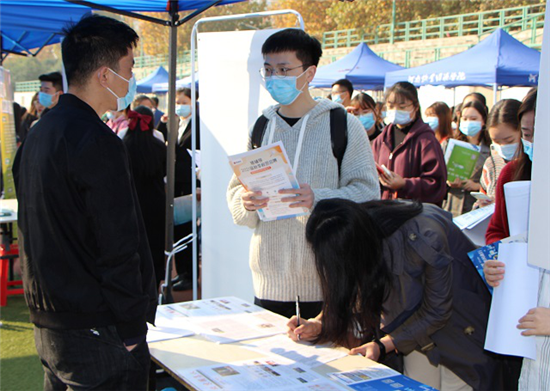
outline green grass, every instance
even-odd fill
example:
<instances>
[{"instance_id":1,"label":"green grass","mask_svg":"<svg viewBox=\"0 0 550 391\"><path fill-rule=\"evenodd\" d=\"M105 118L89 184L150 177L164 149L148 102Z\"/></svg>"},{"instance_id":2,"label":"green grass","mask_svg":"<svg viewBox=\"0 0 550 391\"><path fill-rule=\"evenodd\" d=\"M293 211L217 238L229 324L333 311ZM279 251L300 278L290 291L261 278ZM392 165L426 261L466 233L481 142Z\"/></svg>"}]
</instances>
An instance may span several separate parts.
<instances>
[{"instance_id":1,"label":"green grass","mask_svg":"<svg viewBox=\"0 0 550 391\"><path fill-rule=\"evenodd\" d=\"M0 308L0 319L2 322L0 329L0 390L5 391L27 391L42 390L43 382L43 369L35 348L33 332L33 326L29 321L29 312L23 296L9 296L7 306Z\"/></svg>"}]
</instances>

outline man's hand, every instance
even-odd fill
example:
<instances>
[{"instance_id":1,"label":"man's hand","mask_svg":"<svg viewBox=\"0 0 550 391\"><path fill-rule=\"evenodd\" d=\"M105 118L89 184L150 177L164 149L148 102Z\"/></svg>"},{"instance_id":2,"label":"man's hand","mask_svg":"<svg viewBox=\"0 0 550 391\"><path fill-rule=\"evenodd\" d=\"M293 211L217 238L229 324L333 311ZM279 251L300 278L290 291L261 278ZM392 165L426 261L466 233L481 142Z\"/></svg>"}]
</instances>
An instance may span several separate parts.
<instances>
[{"instance_id":1,"label":"man's hand","mask_svg":"<svg viewBox=\"0 0 550 391\"><path fill-rule=\"evenodd\" d=\"M526 315L519 319L519 323L517 328L526 330L521 333L522 335L527 336L537 335L546 336L550 336L550 308L540 307L536 307L538 308L530 309Z\"/></svg>"},{"instance_id":2,"label":"man's hand","mask_svg":"<svg viewBox=\"0 0 550 391\"><path fill-rule=\"evenodd\" d=\"M486 281L492 288L500 286L500 282L504 277L505 269L504 271L505 264L496 260L487 260L484 264L483 269Z\"/></svg>"},{"instance_id":3,"label":"man's hand","mask_svg":"<svg viewBox=\"0 0 550 391\"><path fill-rule=\"evenodd\" d=\"M314 194L311 188L308 184L300 184L300 189L287 189L279 190L279 194L284 194L295 195L292 197L285 197L280 200L283 202L290 202L289 207L293 208L304 207L302 208L312 209L314 201Z\"/></svg>"},{"instance_id":4,"label":"man's hand","mask_svg":"<svg viewBox=\"0 0 550 391\"><path fill-rule=\"evenodd\" d=\"M288 328L287 334L292 340L297 341L310 341L316 339L321 332L322 328L322 322L318 319L311 319L307 320L300 317L300 326L297 326L297 317L293 316L287 324Z\"/></svg>"},{"instance_id":5,"label":"man's hand","mask_svg":"<svg viewBox=\"0 0 550 391\"><path fill-rule=\"evenodd\" d=\"M404 178L398 174L390 171L391 175L388 175L384 172L379 174L379 180L381 184L387 188L394 190L398 190L404 187L406 183L405 182Z\"/></svg>"},{"instance_id":6,"label":"man's hand","mask_svg":"<svg viewBox=\"0 0 550 391\"><path fill-rule=\"evenodd\" d=\"M374 342L370 342L350 350L349 355L355 355L360 354L365 357L374 361L377 361L380 356L380 350L379 346L375 343Z\"/></svg>"},{"instance_id":7,"label":"man's hand","mask_svg":"<svg viewBox=\"0 0 550 391\"><path fill-rule=\"evenodd\" d=\"M270 199L266 197L262 197L262 192L254 192L244 191L241 196L244 208L249 211L255 211L262 208L266 207L269 200Z\"/></svg>"}]
</instances>

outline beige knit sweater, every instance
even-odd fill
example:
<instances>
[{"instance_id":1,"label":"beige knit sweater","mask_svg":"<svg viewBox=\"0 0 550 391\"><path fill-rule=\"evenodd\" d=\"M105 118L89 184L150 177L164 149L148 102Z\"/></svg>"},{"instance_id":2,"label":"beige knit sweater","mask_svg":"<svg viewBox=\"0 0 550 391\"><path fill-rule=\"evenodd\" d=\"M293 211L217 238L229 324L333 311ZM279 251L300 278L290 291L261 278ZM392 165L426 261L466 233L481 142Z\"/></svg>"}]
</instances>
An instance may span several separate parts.
<instances>
[{"instance_id":1,"label":"beige knit sweater","mask_svg":"<svg viewBox=\"0 0 550 391\"><path fill-rule=\"evenodd\" d=\"M247 226L255 230L251 241L249 262L252 273L255 294L259 299L278 301L294 301L297 294L304 301L322 301L320 285L314 262L314 256L305 239L305 228L309 215L299 217L267 222L260 221L256 212L250 212L244 209L241 196L244 189L234 175L229 185L227 193L228 204L235 224ZM338 173L338 165L331 146L330 123L330 109L340 106L324 98L311 110L305 131L297 175L298 182L310 184L315 196L315 203L328 198L343 198L361 202L380 198L380 192L377 173L367 135L361 123L353 116L348 114L348 138L346 151L342 162L340 179ZM276 121L273 142L282 140L292 165L294 158L303 117L291 128L277 113L278 105L267 108L263 113L269 119L263 141L263 146L268 143L271 121Z\"/></svg>"}]
</instances>

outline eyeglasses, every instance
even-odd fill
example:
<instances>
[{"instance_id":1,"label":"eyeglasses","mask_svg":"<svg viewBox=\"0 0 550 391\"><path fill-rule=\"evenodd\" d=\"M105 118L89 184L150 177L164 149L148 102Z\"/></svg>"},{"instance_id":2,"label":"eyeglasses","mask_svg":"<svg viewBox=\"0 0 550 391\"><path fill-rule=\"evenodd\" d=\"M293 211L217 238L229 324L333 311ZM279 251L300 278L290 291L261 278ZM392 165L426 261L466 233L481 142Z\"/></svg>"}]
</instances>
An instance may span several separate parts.
<instances>
[{"instance_id":1,"label":"eyeglasses","mask_svg":"<svg viewBox=\"0 0 550 391\"><path fill-rule=\"evenodd\" d=\"M261 77L265 79L265 78L274 76L279 78L283 78L287 77L287 72L296 69L303 67L306 67L306 63L296 67L291 68L283 67L262 67L260 70Z\"/></svg>"}]
</instances>

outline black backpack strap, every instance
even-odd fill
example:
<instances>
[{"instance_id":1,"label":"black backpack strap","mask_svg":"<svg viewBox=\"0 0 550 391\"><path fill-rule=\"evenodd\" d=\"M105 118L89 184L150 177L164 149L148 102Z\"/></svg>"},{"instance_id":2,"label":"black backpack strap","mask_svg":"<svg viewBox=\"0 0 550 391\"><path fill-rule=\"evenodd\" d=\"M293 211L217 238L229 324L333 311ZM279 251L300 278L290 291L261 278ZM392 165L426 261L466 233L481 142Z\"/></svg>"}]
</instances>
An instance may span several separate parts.
<instances>
[{"instance_id":1,"label":"black backpack strap","mask_svg":"<svg viewBox=\"0 0 550 391\"><path fill-rule=\"evenodd\" d=\"M338 107L330 110L330 121L331 141L333 153L334 157L337 159L338 165L339 175L341 168L342 162L347 146L347 113L345 109L341 107Z\"/></svg>"},{"instance_id":2,"label":"black backpack strap","mask_svg":"<svg viewBox=\"0 0 550 391\"><path fill-rule=\"evenodd\" d=\"M252 149L255 149L261 147L263 137L265 133L266 127L268 120L268 118L263 115L261 115L254 124L251 136L251 141Z\"/></svg>"}]
</instances>

